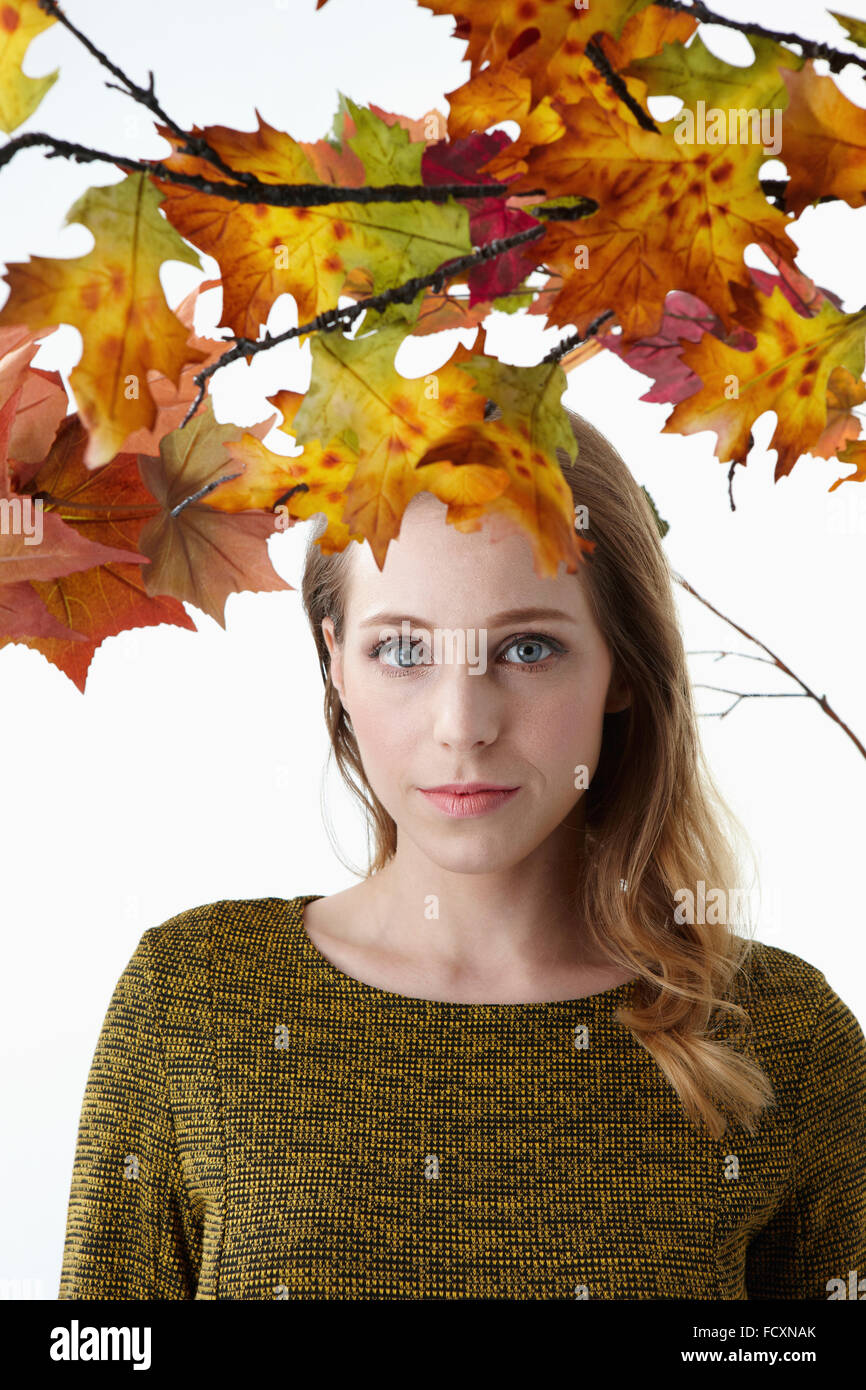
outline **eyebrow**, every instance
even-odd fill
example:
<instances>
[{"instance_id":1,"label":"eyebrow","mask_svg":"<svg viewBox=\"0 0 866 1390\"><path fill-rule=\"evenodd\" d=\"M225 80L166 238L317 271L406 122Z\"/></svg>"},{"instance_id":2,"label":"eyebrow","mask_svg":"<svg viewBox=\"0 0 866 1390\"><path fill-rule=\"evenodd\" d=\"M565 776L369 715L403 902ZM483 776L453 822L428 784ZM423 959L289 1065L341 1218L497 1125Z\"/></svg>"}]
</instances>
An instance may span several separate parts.
<instances>
[{"instance_id":1,"label":"eyebrow","mask_svg":"<svg viewBox=\"0 0 866 1390\"><path fill-rule=\"evenodd\" d=\"M518 622L552 619L560 619L568 622L579 623L579 618L556 608L532 607L507 610L491 616L487 625L493 627ZM404 620L413 626L431 629L437 626L428 620L415 616L391 612L379 612L371 615L361 621L360 627L376 625L400 625Z\"/></svg>"}]
</instances>

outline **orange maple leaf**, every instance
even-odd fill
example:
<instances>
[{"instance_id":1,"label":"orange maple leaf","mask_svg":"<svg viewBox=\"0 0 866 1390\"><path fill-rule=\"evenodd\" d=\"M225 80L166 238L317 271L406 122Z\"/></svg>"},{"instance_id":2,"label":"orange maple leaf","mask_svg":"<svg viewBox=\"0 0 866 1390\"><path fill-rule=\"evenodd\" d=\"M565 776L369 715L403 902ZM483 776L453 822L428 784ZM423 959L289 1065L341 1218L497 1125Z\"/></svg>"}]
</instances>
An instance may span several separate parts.
<instances>
[{"instance_id":1,"label":"orange maple leaf","mask_svg":"<svg viewBox=\"0 0 866 1390\"><path fill-rule=\"evenodd\" d=\"M17 605L9 611L0 646L15 639L40 652L70 678L83 693L89 668L96 648L107 637L131 628L167 623L195 631L195 624L178 601L170 597L151 597L146 593L142 567L147 558L136 547L146 518L156 511L155 499L144 488L134 455L120 455L100 470L89 469L84 462L88 433L77 415L69 415L61 425L46 459L32 481L35 497L43 497L43 525L61 524L79 536L81 546L92 546L88 567L50 579L30 579L29 586L50 616L37 631L46 635L20 635L26 619L18 620ZM113 557L101 563L93 562L101 553ZM31 599L26 600L35 616Z\"/></svg>"},{"instance_id":2,"label":"orange maple leaf","mask_svg":"<svg viewBox=\"0 0 866 1390\"><path fill-rule=\"evenodd\" d=\"M32 257L28 263L12 263L5 274L12 290L0 313L0 325L26 324L33 331L66 322L81 330L83 355L68 377L89 434L85 460L88 467L111 461L133 429L153 425L157 408L147 383L147 369L153 367L176 380L184 362L201 360L204 354L187 345L187 331L168 307L158 274L163 261L173 258L199 266L199 255L184 243L159 212L160 197L143 173L129 175L118 184L89 189L69 210L65 223L81 222L94 234L95 247L79 258Z\"/></svg>"},{"instance_id":3,"label":"orange maple leaf","mask_svg":"<svg viewBox=\"0 0 866 1390\"><path fill-rule=\"evenodd\" d=\"M732 285L753 286L743 254L750 242L767 242L784 258L793 260L798 249L787 233L785 215L769 205L758 183L758 170L765 157L762 146L737 147L678 144L671 120L658 134L638 128L586 99L561 111L569 133L553 145L532 150L527 174L513 184L516 191L541 183L552 197L581 194L599 202L598 211L574 224L553 223L537 244L539 259L563 275L563 286L550 305L549 320L556 325L574 324L581 332L603 309L613 309L622 325L624 346L654 334L661 324L666 293L675 288L697 294L731 330L737 327Z\"/></svg>"},{"instance_id":4,"label":"orange maple leaf","mask_svg":"<svg viewBox=\"0 0 866 1390\"><path fill-rule=\"evenodd\" d=\"M739 324L756 338L755 348L747 352L734 349L709 332L696 341L683 344L682 359L701 380L700 390L677 403L662 430L686 434L712 429L718 436L715 452L720 461L746 462L752 424L766 410L776 411L777 424L769 446L778 450L775 481L790 472L800 455L819 443L828 425L828 383L834 368L843 367L856 379L863 375L866 310L847 315L825 300L819 312L810 317L799 315L777 285L771 297L750 295L736 285L731 287L737 302Z\"/></svg>"},{"instance_id":5,"label":"orange maple leaf","mask_svg":"<svg viewBox=\"0 0 866 1390\"><path fill-rule=\"evenodd\" d=\"M779 68L790 97L784 113L782 157L790 178L784 194L786 207L798 215L807 206L826 194L842 199L856 209L866 203L866 111L846 98L831 77L816 74L811 58L798 70Z\"/></svg>"}]
</instances>

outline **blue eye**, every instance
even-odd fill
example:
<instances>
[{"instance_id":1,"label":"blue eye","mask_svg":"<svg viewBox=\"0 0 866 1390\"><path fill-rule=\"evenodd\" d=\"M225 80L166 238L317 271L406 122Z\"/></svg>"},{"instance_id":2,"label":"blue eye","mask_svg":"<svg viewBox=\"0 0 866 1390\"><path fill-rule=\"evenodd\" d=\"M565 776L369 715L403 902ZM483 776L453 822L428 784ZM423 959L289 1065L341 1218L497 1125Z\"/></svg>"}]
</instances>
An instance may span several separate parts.
<instances>
[{"instance_id":1,"label":"blue eye","mask_svg":"<svg viewBox=\"0 0 866 1390\"><path fill-rule=\"evenodd\" d=\"M417 642L405 641L401 638L391 638L379 643L370 651L369 656L378 659L381 653L397 655L397 665L404 669L409 669L413 666L423 664L425 652L422 645Z\"/></svg>"},{"instance_id":2,"label":"blue eye","mask_svg":"<svg viewBox=\"0 0 866 1390\"><path fill-rule=\"evenodd\" d=\"M510 645L514 647L520 646L524 647L554 646L551 640L546 638L533 636L527 636L515 639ZM506 664L516 664L521 665L526 664L530 666L538 666L546 658L539 658L537 657L532 659L527 663L520 662L514 663L507 662Z\"/></svg>"},{"instance_id":3,"label":"blue eye","mask_svg":"<svg viewBox=\"0 0 866 1390\"><path fill-rule=\"evenodd\" d=\"M369 658L376 661L382 669L382 675L401 677L412 674L417 667L428 668L433 663L428 659L430 654L425 643L421 639L409 640L394 637L377 643L368 652ZM517 647L530 648L549 647L555 657L565 653L567 649L555 639L541 634L526 634L510 639L502 653ZM551 660L549 656L544 658L537 657L527 661L508 661L501 657L502 664L531 672L548 669ZM396 656L396 663L380 660L381 656Z\"/></svg>"}]
</instances>

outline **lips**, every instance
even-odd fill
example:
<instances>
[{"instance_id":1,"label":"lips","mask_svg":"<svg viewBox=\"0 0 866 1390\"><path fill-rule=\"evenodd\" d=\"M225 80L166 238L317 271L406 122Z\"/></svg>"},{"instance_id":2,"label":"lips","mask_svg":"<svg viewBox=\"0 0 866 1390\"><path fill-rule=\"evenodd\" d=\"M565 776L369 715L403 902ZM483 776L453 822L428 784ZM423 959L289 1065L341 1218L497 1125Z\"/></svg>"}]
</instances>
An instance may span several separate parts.
<instances>
[{"instance_id":1,"label":"lips","mask_svg":"<svg viewBox=\"0 0 866 1390\"><path fill-rule=\"evenodd\" d=\"M467 782L463 783L455 783L443 784L428 788L419 789L426 792L449 793L455 795L465 795L483 792L503 792L517 790L513 785L505 784L497 784L482 782Z\"/></svg>"},{"instance_id":2,"label":"lips","mask_svg":"<svg viewBox=\"0 0 866 1390\"><path fill-rule=\"evenodd\" d=\"M460 818L478 816L494 811L514 798L519 793L520 787L492 787L488 784L480 784L482 789L477 791L464 791L456 792L445 789L419 789L422 795L449 817ZM479 784L461 784L465 787Z\"/></svg>"}]
</instances>

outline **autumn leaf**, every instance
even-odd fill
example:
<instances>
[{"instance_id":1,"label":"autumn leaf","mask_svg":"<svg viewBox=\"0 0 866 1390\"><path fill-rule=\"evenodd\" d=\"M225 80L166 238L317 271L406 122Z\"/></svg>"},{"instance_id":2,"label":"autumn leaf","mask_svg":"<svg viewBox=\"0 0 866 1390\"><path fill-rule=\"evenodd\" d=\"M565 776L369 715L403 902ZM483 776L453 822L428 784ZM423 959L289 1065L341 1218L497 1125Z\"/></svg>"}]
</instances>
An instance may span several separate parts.
<instances>
[{"instance_id":1,"label":"autumn leaf","mask_svg":"<svg viewBox=\"0 0 866 1390\"><path fill-rule=\"evenodd\" d=\"M42 501L36 502L32 494L18 492L11 486L8 453L15 418L23 396L22 385L0 410L0 515L4 521L0 533L0 585L18 584L35 580L48 580L110 562L129 560L129 552L88 539L50 510L45 513ZM144 560L145 556L133 554L132 558Z\"/></svg>"},{"instance_id":2,"label":"autumn leaf","mask_svg":"<svg viewBox=\"0 0 866 1390\"><path fill-rule=\"evenodd\" d=\"M478 173L479 166L510 141L503 131L488 134L476 134L465 140L434 142L425 150L421 165L424 184L428 185L484 182L484 177ZM530 243L513 249L471 270L467 278L470 291L469 308L480 302L490 301L516 288L534 268L537 258L535 246ZM468 211L470 237L473 244L481 245L491 240L508 237L539 224L538 219L519 208L510 206L504 197L497 195L484 198L466 199L464 205Z\"/></svg>"},{"instance_id":3,"label":"autumn leaf","mask_svg":"<svg viewBox=\"0 0 866 1390\"><path fill-rule=\"evenodd\" d=\"M61 425L47 457L32 481L33 495L43 497L43 523L46 529L58 522L77 535L82 546L93 545L118 557L50 579L31 579L30 586L54 622L41 619L27 599L37 621L37 635L20 637L23 619L15 624L15 611L7 612L0 647L14 639L40 652L70 678L83 693L93 653L105 638L133 628L166 623L195 631L195 625L180 603L169 597L149 597L145 590L142 566L147 560L136 546L146 518L156 510L156 502L143 486L134 455L121 455L100 469L89 469L84 462L88 434L78 415L68 415Z\"/></svg>"},{"instance_id":4,"label":"autumn leaf","mask_svg":"<svg viewBox=\"0 0 866 1390\"><path fill-rule=\"evenodd\" d=\"M658 332L640 340L625 349L618 334L595 335L592 341L616 354L630 367L652 378L654 383L639 399L656 403L676 402L694 393L701 381L682 358L683 341L697 342L708 332L723 340L726 335L721 320L698 297L683 291L670 291L666 298L661 325ZM748 348L754 343L751 335L741 330L736 336L734 345Z\"/></svg>"},{"instance_id":5,"label":"autumn leaf","mask_svg":"<svg viewBox=\"0 0 866 1390\"><path fill-rule=\"evenodd\" d=\"M825 300L832 302L838 309L842 308L842 299L831 290L817 285L810 278L779 256L771 246L759 244L759 248L776 266L779 273L775 276L757 267L750 267L750 272L753 280L764 295L769 296L776 284L798 313L807 315L817 311Z\"/></svg>"},{"instance_id":6,"label":"autumn leaf","mask_svg":"<svg viewBox=\"0 0 866 1390\"><path fill-rule=\"evenodd\" d=\"M230 592L287 590L291 588L275 571L268 555L267 538L275 533L274 517L257 508L230 513L208 504L208 493L200 500L190 500L206 486L244 470L227 456L226 447L236 441L242 430L234 424L217 424L209 397L204 411L162 439L159 458L139 456L139 466L145 486L159 505L159 513L144 524L138 546L152 560L144 579L147 593L190 601L225 628L225 603Z\"/></svg>"},{"instance_id":7,"label":"autumn leaf","mask_svg":"<svg viewBox=\"0 0 866 1390\"><path fill-rule=\"evenodd\" d=\"M412 325L412 337L418 337L453 328L477 328L493 310L512 314L522 308L529 308L535 300L536 290L520 286L504 295L498 296L492 301L478 301L470 308L468 294L460 295L449 289L438 292L431 289L422 295L418 314Z\"/></svg>"},{"instance_id":8,"label":"autumn leaf","mask_svg":"<svg viewBox=\"0 0 866 1390\"><path fill-rule=\"evenodd\" d=\"M751 425L766 410L776 411L777 425L768 447L778 449L775 480L790 473L799 456L820 440L828 422L827 395L829 377L835 367L844 367L856 379L863 373L866 311L845 315L828 301L810 318L800 316L777 286L769 299L759 296L757 304L739 285L732 286L741 327L754 334L755 346L751 351L738 351L707 333L697 342L683 345L682 359L703 383L698 391L676 405L663 428L664 432L691 433L711 429L719 436L715 452L720 461L746 462Z\"/></svg>"},{"instance_id":9,"label":"autumn leaf","mask_svg":"<svg viewBox=\"0 0 866 1390\"><path fill-rule=\"evenodd\" d=\"M563 276L563 286L549 307L549 320L556 325L574 324L581 333L602 310L613 309L622 326L624 344L632 344L659 331L667 291L677 289L697 294L732 330L737 326L731 288L753 284L743 254L750 242L767 242L781 255L793 260L797 247L787 233L785 215L769 205L758 184L758 168L765 157L762 147L699 146L676 142L673 120L661 125L659 134L629 125L587 99L561 110L569 133L554 145L533 151L527 173L513 185L516 192L541 183L552 197L578 191L599 203L598 211L576 224L553 224L537 244L537 256Z\"/></svg>"},{"instance_id":10,"label":"autumn leaf","mask_svg":"<svg viewBox=\"0 0 866 1390\"><path fill-rule=\"evenodd\" d=\"M140 453L157 456L161 439L181 424L198 393L195 376L215 361L232 347L231 340L198 337L193 330L194 312L199 296L207 290L221 286L217 278L199 284L179 303L174 312L176 316L188 331L187 346L200 354L197 360L188 362L182 368L175 382L157 369L150 369L147 373L148 388L156 404L156 417L151 427L135 429L124 441L121 452ZM204 400L197 406L197 414L206 408Z\"/></svg>"},{"instance_id":11,"label":"autumn leaf","mask_svg":"<svg viewBox=\"0 0 866 1390\"><path fill-rule=\"evenodd\" d=\"M747 66L726 63L710 52L698 33L687 45L682 42L665 42L660 53L633 58L623 70L624 74L637 77L645 84L647 94L654 96L669 95L681 98L685 107L695 110L700 100L706 109L716 108L724 111L750 109L784 111L788 104L788 93L781 69L800 69L804 64L803 58L776 41L757 35L748 36L755 60ZM787 149L788 120L783 118L786 155Z\"/></svg>"},{"instance_id":12,"label":"autumn leaf","mask_svg":"<svg viewBox=\"0 0 866 1390\"><path fill-rule=\"evenodd\" d=\"M296 520L307 520L320 513L325 516L326 526L316 539L323 553L340 552L351 538L363 542L362 533L351 533L341 520L344 490L357 465L357 452L344 444L333 442L325 449L318 440L309 442L300 455L289 456L276 453L264 444L263 439L271 426L269 420L245 432L238 440L225 441L227 473L236 475L221 483L207 498L208 505L221 511L233 513L243 509L259 508L274 513L274 531L286 530ZM283 415L279 429L294 445L293 420L305 395L283 389L269 399Z\"/></svg>"},{"instance_id":13,"label":"autumn leaf","mask_svg":"<svg viewBox=\"0 0 866 1390\"><path fill-rule=\"evenodd\" d=\"M842 26L846 30L851 41L861 47L866 47L866 21L832 11L828 11Z\"/></svg>"},{"instance_id":14,"label":"autumn leaf","mask_svg":"<svg viewBox=\"0 0 866 1390\"><path fill-rule=\"evenodd\" d=\"M862 379L856 378L844 367L839 366L833 368L828 379L827 394L827 423L818 440L808 450L813 456L828 459L837 455L841 456L840 451L849 441L856 440L860 434L861 424L859 416L853 414L853 408L866 401L866 384Z\"/></svg>"},{"instance_id":15,"label":"autumn leaf","mask_svg":"<svg viewBox=\"0 0 866 1390\"><path fill-rule=\"evenodd\" d=\"M744 327L727 334L721 320L698 297L682 291L671 291L666 298L662 323L658 333L636 343L626 350L615 332L594 335L585 346L603 347L615 353L632 368L654 379L654 385L639 398L651 402L676 402L693 394L700 386L700 380L681 357L683 341L698 342L707 331L732 347L746 351L754 347L754 338ZM753 280L764 296L770 296L776 286L800 315L808 317L819 311L822 303L828 301L841 308L838 296L818 286L807 276L787 263L768 245L761 245L761 249L779 269L777 276L753 266L749 268ZM838 390L834 391L832 375L828 387L828 429L822 437L821 456L828 457L834 450L824 453L832 437L851 437L851 430L858 432L856 418L843 412L855 402L856 389L837 376ZM562 364L568 371L568 362L563 358ZM817 444L810 452L818 452Z\"/></svg>"},{"instance_id":16,"label":"autumn leaf","mask_svg":"<svg viewBox=\"0 0 866 1390\"><path fill-rule=\"evenodd\" d=\"M847 445L848 446L838 454L839 459L844 462L856 464L855 472L837 480L831 485L829 491L833 491L844 483L866 483L866 440L857 439Z\"/></svg>"},{"instance_id":17,"label":"autumn leaf","mask_svg":"<svg viewBox=\"0 0 866 1390\"><path fill-rule=\"evenodd\" d=\"M660 53L666 44L682 43L691 38L698 26L695 15L682 11L673 11L656 4L652 4L632 16L624 26L620 37L616 39L609 34L602 35L598 41L612 69L620 76L628 92L645 111L648 85L631 68L636 61ZM637 119L613 88L583 54L576 64L564 48L551 63L548 72L550 87L561 101L574 104L585 96L592 96L596 103L619 114L623 119L637 123Z\"/></svg>"},{"instance_id":18,"label":"autumn leaf","mask_svg":"<svg viewBox=\"0 0 866 1390\"><path fill-rule=\"evenodd\" d=\"M476 381L475 389L497 404L502 415L485 421L482 430L475 425L426 452L417 466L425 474L433 461L440 464L446 456L456 471L483 460L489 469L500 469L506 476L508 485L485 498L484 515L490 517L492 538L517 530L527 537L532 545L534 567L540 575L555 576L562 560L569 572L575 572L586 542L575 533L573 495L561 472L558 454L573 462L578 448L560 398L566 386L566 376L559 363L541 363L530 369L505 364L485 354L476 354L460 367ZM435 476L429 490L442 497Z\"/></svg>"},{"instance_id":19,"label":"autumn leaf","mask_svg":"<svg viewBox=\"0 0 866 1390\"><path fill-rule=\"evenodd\" d=\"M566 40L583 47L595 34L603 32L618 40L627 22L651 5L652 0L593 0L582 9L575 6L573 0L477 0L472 0L458 19L455 36L467 41L466 55L473 77L486 64L495 69L507 62L521 61L542 81L549 64ZM454 14L453 5L447 0L419 0L420 4L438 14Z\"/></svg>"},{"instance_id":20,"label":"autumn leaf","mask_svg":"<svg viewBox=\"0 0 866 1390\"><path fill-rule=\"evenodd\" d=\"M389 543L399 532L402 515L412 496L429 488L415 466L428 447L457 425L483 419L484 401L458 366L471 355L460 344L447 364L422 378L408 380L393 367L396 353L405 336L405 327L395 323L372 334L351 339L334 333L312 339L313 370L310 386L293 422L294 437L302 444L318 440L326 449L338 443L357 450L358 462L347 487L342 519L351 532L365 535L381 570Z\"/></svg>"},{"instance_id":21,"label":"autumn leaf","mask_svg":"<svg viewBox=\"0 0 866 1390\"><path fill-rule=\"evenodd\" d=\"M785 192L785 206L796 214L824 195L839 198L855 208L863 207L866 196L866 110L846 98L831 77L818 75L809 59L799 71L786 71L784 77L789 99L784 118L784 161L789 177Z\"/></svg>"},{"instance_id":22,"label":"autumn leaf","mask_svg":"<svg viewBox=\"0 0 866 1390\"><path fill-rule=\"evenodd\" d=\"M26 263L11 263L5 275L11 291L0 313L0 325L26 325L34 331L65 322L79 328L83 342L82 358L68 376L89 435L84 463L91 467L113 459L133 429L153 426L157 407L147 383L147 369L153 367L176 381L185 362L200 362L206 354L187 346L187 331L168 307L159 278L160 266L168 259L200 266L198 254L184 243L159 212L160 197L143 174L134 174L111 186L92 188L76 201L65 218L65 225L81 222L94 234L95 248L82 257L65 259L34 256Z\"/></svg>"},{"instance_id":23,"label":"autumn leaf","mask_svg":"<svg viewBox=\"0 0 866 1390\"><path fill-rule=\"evenodd\" d=\"M271 509L283 506L286 516L294 520L308 520L318 514L324 515L326 525L316 538L322 554L341 552L350 540L364 541L361 531L351 532L342 519L345 490L357 466L358 452L343 442L331 441L326 448L318 439L307 442L301 455L279 456L268 450L263 442L248 434L231 447L231 458L253 464L262 483L256 504ZM305 398L303 393L282 390L267 399L281 411L283 418L278 428L295 445L294 418ZM232 502L230 490L235 485L230 483L214 492L212 504L218 506Z\"/></svg>"},{"instance_id":24,"label":"autumn leaf","mask_svg":"<svg viewBox=\"0 0 866 1390\"><path fill-rule=\"evenodd\" d=\"M0 406L4 405L20 387L21 393L14 416L8 444L8 456L15 478L15 486L20 488L38 467L48 451L61 421L67 413L68 397L59 372L32 367L32 360L41 345L36 336L20 324L0 329ZM43 340L57 330L53 328L42 334Z\"/></svg>"},{"instance_id":25,"label":"autumn leaf","mask_svg":"<svg viewBox=\"0 0 866 1390\"><path fill-rule=\"evenodd\" d=\"M32 584L26 580L15 583L0 583L0 647L15 641L27 643L28 639L43 638L60 639L66 643L87 642L87 635L70 628L48 609Z\"/></svg>"},{"instance_id":26,"label":"autumn leaf","mask_svg":"<svg viewBox=\"0 0 866 1390\"><path fill-rule=\"evenodd\" d=\"M32 78L22 72L22 62L33 39L56 22L56 17L48 14L39 7L36 0L4 0L0 9L0 127L7 135L15 130L32 115L59 75L59 69L42 77Z\"/></svg>"},{"instance_id":27,"label":"autumn leaf","mask_svg":"<svg viewBox=\"0 0 866 1390\"><path fill-rule=\"evenodd\" d=\"M485 171L493 177L506 179L526 170L525 156L533 146L554 143L564 132L559 110L563 104L575 104L586 96L633 124L635 120L586 51L587 43L593 39L615 71L621 71L633 57L656 53L665 40L684 39L697 27L694 16L661 9L656 5L624 5L614 0L605 4L593 4L591 14L570 7L548 12L545 18L554 20L543 49L534 42L520 46L508 60L491 60L486 68L474 71L465 84L447 94L449 102L448 132L452 139L509 119L520 125L520 134ZM539 33L532 22L533 12L524 5L517 8L516 22L528 24L527 34ZM640 102L645 94L645 84L638 79L623 77L627 90Z\"/></svg>"},{"instance_id":28,"label":"autumn leaf","mask_svg":"<svg viewBox=\"0 0 866 1390\"><path fill-rule=\"evenodd\" d=\"M422 201L399 203L332 203L307 207L273 207L263 204L241 204L169 183L153 175L154 183L165 193L164 211L176 229L220 263L224 290L223 321L237 337L257 338L278 296L287 292L295 298L300 324L336 305L351 272L366 269L374 292L399 285L414 276L428 274L443 262L471 251L466 209L452 202L437 205ZM399 123L389 124L340 95L358 130L346 141L350 147L339 169L329 168L338 185L420 184L424 142L413 142ZM260 129L247 133L219 126L196 129L233 169L254 174L263 183L331 183L319 176L306 150L288 135L273 129L256 111ZM213 168L203 159L175 152L163 162L174 170L216 177ZM161 125L158 131L177 148L183 142Z\"/></svg>"}]
</instances>

